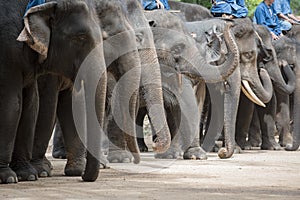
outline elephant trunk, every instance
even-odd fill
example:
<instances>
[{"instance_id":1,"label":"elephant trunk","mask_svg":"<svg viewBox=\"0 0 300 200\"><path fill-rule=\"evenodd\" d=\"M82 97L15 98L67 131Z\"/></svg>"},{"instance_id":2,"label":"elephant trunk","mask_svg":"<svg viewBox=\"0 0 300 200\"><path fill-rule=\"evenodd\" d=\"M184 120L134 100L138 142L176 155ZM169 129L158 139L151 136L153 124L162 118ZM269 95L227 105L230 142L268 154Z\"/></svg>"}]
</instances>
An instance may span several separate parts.
<instances>
[{"instance_id":1,"label":"elephant trunk","mask_svg":"<svg viewBox=\"0 0 300 200\"><path fill-rule=\"evenodd\" d=\"M190 62L191 62L192 66L198 66L192 68L180 70L185 74L190 75L190 74L199 77L203 79L207 82L210 83L214 83L226 80L234 71L239 64L239 51L233 34L230 28L231 28L231 24L225 24L224 33L224 38L226 45L228 49L228 52L226 56L227 59L221 64L219 65L213 65L207 62L205 57L202 56L198 54L193 57Z\"/></svg>"},{"instance_id":2,"label":"elephant trunk","mask_svg":"<svg viewBox=\"0 0 300 200\"><path fill-rule=\"evenodd\" d=\"M268 73L265 69L260 69L259 76L255 73L252 75L250 80L242 80L243 85L242 86L242 90L243 92L250 100L259 105L265 107L264 103L265 103L269 102L272 97L273 92L273 88L272 83L270 77ZM246 85L249 84L249 86Z\"/></svg>"},{"instance_id":3,"label":"elephant trunk","mask_svg":"<svg viewBox=\"0 0 300 200\"><path fill-rule=\"evenodd\" d=\"M298 78L296 80L296 88L294 92L294 105L293 109L294 122L293 141L293 142L292 146L287 146L284 150L293 151L299 150L298 149L300 145L300 79ZM300 72L298 64L296 65L295 66L295 71L296 77L299 77L300 77ZM298 52L298 49L297 50Z\"/></svg>"},{"instance_id":4,"label":"elephant trunk","mask_svg":"<svg viewBox=\"0 0 300 200\"><path fill-rule=\"evenodd\" d=\"M284 79L280 70L277 66L270 66L270 70L267 69L270 76L273 81L273 83L275 87L278 91L282 93L289 94L293 93L293 92L295 88L295 75L293 71L289 65L287 64L285 65L284 65L282 69L287 80L287 84L286 81Z\"/></svg>"},{"instance_id":5,"label":"elephant trunk","mask_svg":"<svg viewBox=\"0 0 300 200\"><path fill-rule=\"evenodd\" d=\"M171 142L171 136L165 115L164 109L161 78L160 67L158 61L156 57L156 50L153 48L145 48L139 51L141 57L142 67L142 76L141 80L142 86L142 95L145 100L149 118L150 118L152 125L153 133L156 134L156 138L153 144L153 150L158 153L162 153L166 151L169 147Z\"/></svg>"},{"instance_id":6,"label":"elephant trunk","mask_svg":"<svg viewBox=\"0 0 300 200\"><path fill-rule=\"evenodd\" d=\"M73 89L72 104L73 116L76 128L81 139L84 141L86 140L87 156L86 168L81 178L85 181L95 181L98 177L100 165L100 147L101 135L104 134L103 130L105 107L106 88L107 80L106 67L104 59L102 42L90 52L80 67L75 80ZM83 110L86 112L81 112Z\"/></svg>"},{"instance_id":7,"label":"elephant trunk","mask_svg":"<svg viewBox=\"0 0 300 200\"><path fill-rule=\"evenodd\" d=\"M236 70L228 80L229 81L225 84L224 103L224 130L225 144L225 148L221 148L218 153L218 156L222 159L230 158L233 155L235 147L235 138L236 120L239 101L240 95L241 79L240 70Z\"/></svg>"}]
</instances>

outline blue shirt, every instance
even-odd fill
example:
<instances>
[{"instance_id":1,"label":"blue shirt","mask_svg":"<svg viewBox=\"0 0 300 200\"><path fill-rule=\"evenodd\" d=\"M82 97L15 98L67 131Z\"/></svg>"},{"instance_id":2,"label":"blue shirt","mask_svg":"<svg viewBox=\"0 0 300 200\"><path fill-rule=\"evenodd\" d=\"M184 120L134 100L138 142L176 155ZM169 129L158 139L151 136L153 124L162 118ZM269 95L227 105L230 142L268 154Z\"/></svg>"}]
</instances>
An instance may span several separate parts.
<instances>
[{"instance_id":1,"label":"blue shirt","mask_svg":"<svg viewBox=\"0 0 300 200\"><path fill-rule=\"evenodd\" d=\"M244 0L216 0L216 4L213 5L211 9L211 13L226 14L232 15L237 18L244 17L246 17L248 13L248 9L245 7L245 3Z\"/></svg>"},{"instance_id":2,"label":"blue shirt","mask_svg":"<svg viewBox=\"0 0 300 200\"><path fill-rule=\"evenodd\" d=\"M277 36L281 34L281 28L279 24L277 15L274 8L274 4L270 5L272 6L268 6L263 2L261 2L256 8L254 15L254 21L258 24L260 24L265 26L272 32Z\"/></svg>"},{"instance_id":3,"label":"blue shirt","mask_svg":"<svg viewBox=\"0 0 300 200\"><path fill-rule=\"evenodd\" d=\"M275 0L274 2L275 6L275 10L276 14L277 14L281 13L285 15L293 13L292 12L290 5L290 0Z\"/></svg>"},{"instance_id":4,"label":"blue shirt","mask_svg":"<svg viewBox=\"0 0 300 200\"><path fill-rule=\"evenodd\" d=\"M42 4L46 3L45 2L45 0L30 0L26 8L25 13L28 11L26 10L28 10L32 7Z\"/></svg>"},{"instance_id":5,"label":"blue shirt","mask_svg":"<svg viewBox=\"0 0 300 200\"><path fill-rule=\"evenodd\" d=\"M159 9L157 7L157 5L156 0L143 0L142 4L144 9L147 10ZM168 0L160 0L164 6L164 9L169 10L170 10L170 7L168 3Z\"/></svg>"}]
</instances>

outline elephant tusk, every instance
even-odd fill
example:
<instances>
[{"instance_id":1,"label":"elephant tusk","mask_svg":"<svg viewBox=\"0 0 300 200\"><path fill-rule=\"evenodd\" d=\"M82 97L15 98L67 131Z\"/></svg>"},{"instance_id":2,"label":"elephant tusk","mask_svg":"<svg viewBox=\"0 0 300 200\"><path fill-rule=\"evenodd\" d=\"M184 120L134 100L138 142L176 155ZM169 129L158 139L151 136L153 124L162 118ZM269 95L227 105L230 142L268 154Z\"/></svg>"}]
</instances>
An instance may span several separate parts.
<instances>
[{"instance_id":1,"label":"elephant tusk","mask_svg":"<svg viewBox=\"0 0 300 200\"><path fill-rule=\"evenodd\" d=\"M267 106L254 94L254 93L250 86L248 81L244 80L242 80L242 91L247 97L249 99L254 103L260 106L265 107Z\"/></svg>"}]
</instances>

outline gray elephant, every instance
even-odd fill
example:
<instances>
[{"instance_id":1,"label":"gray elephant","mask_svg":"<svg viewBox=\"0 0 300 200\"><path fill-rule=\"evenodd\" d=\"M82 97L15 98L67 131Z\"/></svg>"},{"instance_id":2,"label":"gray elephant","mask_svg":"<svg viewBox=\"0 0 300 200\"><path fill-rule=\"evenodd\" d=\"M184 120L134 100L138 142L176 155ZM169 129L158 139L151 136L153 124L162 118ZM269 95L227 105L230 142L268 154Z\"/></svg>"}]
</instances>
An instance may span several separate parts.
<instances>
[{"instance_id":1,"label":"gray elephant","mask_svg":"<svg viewBox=\"0 0 300 200\"><path fill-rule=\"evenodd\" d=\"M225 31L225 40L228 46L227 61L217 66L212 66L205 56L203 46L198 46L192 41L184 23L174 15L161 11L154 11L145 13L148 20L153 22L152 29L161 67L163 69L162 76L165 107L169 126L173 139L171 148L165 154L157 154L156 157L163 158L172 158L177 157L179 151L184 151L184 158L189 159L202 159L206 158L205 152L200 148L198 136L199 128L200 112L198 112L197 102L195 96L195 92L193 88L196 80L186 78L191 76L213 82L225 79L233 71L226 71L225 68L228 69L228 65L235 66L238 64L237 49L233 41L229 31L229 25ZM171 80L171 75L176 77L176 73L169 69L178 69L178 73L182 72L181 68L188 64L187 60L194 64L190 69L184 69L184 73L187 77L182 77L182 85L180 89L175 89L172 83L179 86L178 81ZM195 71L189 72L194 67L196 68L203 63L202 71L199 70L200 74L195 74ZM189 60L189 56L194 54L197 50L200 53L197 59L193 58ZM210 67L220 70L207 73L207 71ZM137 123L141 126L144 113ZM174 143L174 135L178 132L176 140L179 140ZM174 90L170 92L170 86L172 86ZM194 50L192 46L197 46ZM188 113L193 116L185 115ZM184 105L190 105L183 108ZM204 37L204 32L201 33ZM174 56L174 61L171 60ZM205 41L204 45L208 42Z\"/></svg>"},{"instance_id":2,"label":"gray elephant","mask_svg":"<svg viewBox=\"0 0 300 200\"><path fill-rule=\"evenodd\" d=\"M292 113L293 123L293 143L291 146L287 146L285 149L290 151L294 151L299 149L300 143L300 108L299 104L300 100L300 73L298 60L294 60L292 59L294 58L289 55L285 55L287 56L283 56L288 63L294 65L294 70L296 77L296 87L294 92L293 101L293 109ZM300 48L297 44L300 40L300 25L296 25L292 27L292 28L287 34L286 36L293 40L293 43L296 44L296 58L299 58ZM283 54L288 54L288 52L279 52Z\"/></svg>"},{"instance_id":3,"label":"gray elephant","mask_svg":"<svg viewBox=\"0 0 300 200\"><path fill-rule=\"evenodd\" d=\"M105 97L107 101L106 105L110 105L110 101L116 80L122 79L122 87L118 92L117 96L122 98L132 95L128 89L137 89L140 83L141 63L139 54L143 55L143 51L138 53L135 34L145 43L145 47L149 48L148 40L150 29L140 27L139 32L134 33L126 17L126 12L130 12L141 7L135 8L140 2L132 1L128 1L131 10L128 11L120 6L125 2L115 1L103 1L97 0L95 3L100 25L103 31L105 60L108 67L108 83L107 96L104 95L97 97L101 99ZM65 169L65 174L71 176L76 176L81 175L83 169L85 152L80 138L77 134L76 128L72 118L71 101L69 93L69 85L65 84L60 77L48 76L41 80L41 91L43 99L44 109L40 113L35 140L34 156L32 162L39 171L39 176L47 176L51 175L51 165L44 156L54 125L56 113L60 122L63 134L66 151L66 156L68 160ZM142 58L142 65L148 64L150 66L144 73L143 79L145 87L145 97L150 108L149 102L162 105L161 86L159 85L160 77L159 67L155 67L155 62L151 62L145 63L148 58L157 55L151 49L147 51L148 57ZM119 140L126 139L127 147L134 155L136 164L139 162L139 154L135 140L134 133L123 133L110 131L112 126L115 126L113 120L109 120L107 126L109 138L114 142L114 147ZM164 128L157 131L157 135L162 137L156 143L156 149L160 151L169 146L170 140L168 141L169 130L166 125ZM111 148L108 157L109 160L115 159L116 156L122 157L129 157L123 146L119 145L114 152ZM122 105L113 105L106 108L107 112L117 108L113 106L120 106L124 111L116 115L126 116L127 113L126 108L122 108ZM130 114L135 113L135 99L133 95L131 101L128 106ZM155 88L147 85L146 81L150 79L155 80L157 79ZM132 131L127 121L124 121L122 126L123 130ZM107 161L104 157L100 155L100 159L102 164L106 165ZM115 102L125 102L127 99L120 99ZM44 104L51 99L51 104ZM151 91L153 95L147 95ZM127 81L122 78L126 77ZM131 75L128 75L130 71Z\"/></svg>"},{"instance_id":4,"label":"gray elephant","mask_svg":"<svg viewBox=\"0 0 300 200\"><path fill-rule=\"evenodd\" d=\"M211 121L221 122L221 125L215 125L213 129L209 132L207 134L202 145L203 148L208 151L212 150L213 144L215 143L215 139L216 134L221 132L223 127L226 144L227 142L226 149L220 149L219 154L220 158L229 158L233 154L235 146L235 126L241 85L244 93L251 94L255 94L252 99L256 99L256 102L262 105L264 104L261 102L268 102L271 97L272 86L270 78L268 74L265 70L261 70L259 74L256 67L257 65L257 55L258 49L256 43L257 36L256 35L251 21L247 18L245 18L232 20L234 24L232 28L239 51L240 59L239 68L227 79L223 83L222 89L220 91L220 86L210 86L209 92L216 94L222 90L223 94L216 95L224 99L223 103L224 107L224 118L219 120L220 116L215 115ZM207 21L208 24L217 24L212 22L218 19L212 19ZM262 79L263 83L260 83ZM224 122L224 128L222 125Z\"/></svg>"},{"instance_id":5,"label":"gray elephant","mask_svg":"<svg viewBox=\"0 0 300 200\"><path fill-rule=\"evenodd\" d=\"M139 1L135 0L127 0L122 2L124 5L126 14L135 34L139 57L141 62L141 76L129 77L131 79L136 81L140 79L139 87L133 87L139 91L139 99L142 99L153 123L153 129L157 137L154 142L153 149L159 152L163 151L162 146L165 146L163 150L166 150L170 143L170 132L164 116L162 91L160 70L158 61L156 57L156 51L154 46L153 37L149 24L145 17ZM108 122L107 132L110 143L107 159L111 162L127 162L131 160L131 156L127 153L126 148L132 144L124 143L124 137L128 137L128 134L120 134L125 128L120 127L120 124L116 123L116 118L110 118ZM137 110L133 112L132 123L134 130L130 130L135 133L135 118L137 114ZM108 87L113 89L116 81L113 77L111 83ZM109 118L113 113L111 109L107 109ZM163 116L160 119L156 116ZM122 104L126 103L123 99ZM109 103L111 98L109 96Z\"/></svg>"},{"instance_id":6,"label":"gray elephant","mask_svg":"<svg viewBox=\"0 0 300 200\"><path fill-rule=\"evenodd\" d=\"M139 88L134 84L133 80L138 81L141 76L141 83L142 91L140 94L144 100L147 108L151 114L150 115L154 120L156 115L164 116L163 107L160 71L156 57L156 54L152 37L152 33L148 23L144 17L142 8L139 2L135 0L121 1L123 2L116 1L112 2L108 1L97 1L98 5L97 10L99 14L101 26L105 36L104 47L105 45L105 58L108 65L108 89L106 113L107 115L107 132L110 143L109 148L109 152L107 159L112 162L125 162L131 159L131 155L127 152L127 148L133 152L135 158L135 162L139 162L139 152L136 150L132 151L132 147L138 146L134 142L127 139L133 139L134 133L125 133L121 131L130 130L120 123L116 123L114 117L120 117L113 114L121 115L118 113L113 113L112 110L119 106L111 103L111 99L114 98L114 88L118 80L124 82L124 76L130 81L132 93L123 85L121 90L124 94L118 96L123 97L130 96L135 93L134 89ZM165 120L156 120L153 123L158 137L154 145L155 150L160 151L169 146L170 141L169 130ZM131 43L132 47L125 43L126 34L134 34L136 36L127 41ZM132 74L128 77L128 72L141 67L142 74ZM134 106L135 101L131 99L130 109L134 109L129 113L135 113ZM126 109L126 99L115 102L121 102ZM138 56L136 51L132 52L136 44L138 48ZM125 67L135 67L128 71ZM119 29L123 23L125 29ZM81 154L75 154L79 160ZM135 28L133 32L130 24ZM119 50L122 43L123 49ZM135 62L135 66L129 64ZM80 167L79 162L75 166ZM128 118L134 118L134 115ZM134 16L130 17L129 13ZM118 56L122 56L121 60ZM118 12L118 15L113 15ZM121 4L125 5L123 8ZM126 30L127 27L131 29ZM122 77L121 73L125 75ZM123 113L121 116L125 116Z\"/></svg>"},{"instance_id":7,"label":"gray elephant","mask_svg":"<svg viewBox=\"0 0 300 200\"><path fill-rule=\"evenodd\" d=\"M24 26L22 22L26 4L29 2L24 0L16 2L9 2L1 3L1 22L0 20L1 31L0 38L2 43L1 47L2 79L1 78L2 91L0 107L5 117L1 121L0 142L1 140L0 169L0 183L15 183L18 181L29 181L36 180L38 175L36 170L30 163L32 152L34 132L38 110L38 98L37 77L42 74L49 72L63 76L75 85L77 92L82 87L93 83L89 82L103 75L105 81L105 65L103 53L101 30L97 22L98 20L94 11L93 3L89 1L70 1L64 0L57 2L48 2L42 5L29 9L24 18L25 27L20 35L19 34ZM94 181L98 176L98 161L95 155L89 153L87 157L88 160L83 178L86 181ZM91 53L99 58L93 61L95 65L86 65L86 70L93 70L93 74L87 72L84 77L78 77L82 85L74 81L78 72L83 69L79 67L84 63L84 59ZM98 115L99 122L102 123L105 103L103 101L98 104L99 110L103 110L102 115ZM99 148L99 144L94 146L94 143L89 143L89 149L95 149ZM104 89L99 86L97 92L105 92L105 84ZM91 135L88 134L87 139L91 141ZM86 105L90 106L89 102L85 101ZM83 107L82 103L76 106ZM16 41L17 37L22 42Z\"/></svg>"},{"instance_id":8,"label":"gray elephant","mask_svg":"<svg viewBox=\"0 0 300 200\"><path fill-rule=\"evenodd\" d=\"M230 158L234 151L235 141L235 125L241 85L243 83L244 92L250 85L253 91L247 92L248 93L257 95L255 96L256 102L263 105L263 102L267 102L271 99L272 93L272 84L269 76L266 71L262 69L258 74L257 67L257 54L258 50L256 44L256 35L251 21L249 18L233 19L234 25L232 28L235 36L235 41L238 46L240 57L240 66L231 76L224 81L223 95L224 101L224 120L220 120L216 114L211 121L224 121L224 130L225 140L228 145L226 149L219 150L219 156L223 158ZM210 151L215 141L216 134L222 130L222 122L218 129L216 125L210 134L208 132L205 142L202 146L206 151ZM197 5L190 5L196 8L192 17L186 17L186 21L192 21L203 20L201 14L203 9ZM221 91L218 86L215 90L213 85L210 90L215 94ZM184 16L189 16L188 11L182 10ZM262 84L260 80L264 81Z\"/></svg>"},{"instance_id":9,"label":"gray elephant","mask_svg":"<svg viewBox=\"0 0 300 200\"><path fill-rule=\"evenodd\" d=\"M247 144L246 139L248 135L247 133L249 132L253 133L254 132L249 130L251 121L256 124L259 123L260 130L258 133L261 131L261 149L274 150L279 150L280 146L275 140L274 136L276 131L275 129L276 113L277 102L276 97L278 93L289 95L294 91L295 87L295 77L293 72L289 65L285 65L282 67L278 60L277 55L274 48L267 28L261 25L255 25L255 29L259 36L258 39L259 52L258 53L258 59L259 67L266 69L271 77L274 88L274 93L272 98L268 104L267 102L265 107L255 106L245 98L243 96L240 101L238 114L236 126L237 126L236 137L237 144L243 149L250 148L250 144ZM288 51L292 54L295 54L295 49L288 48L286 45L284 51ZM252 118L255 109L256 109L258 116ZM259 122L254 122L254 120L259 120ZM280 69L281 66L283 73L283 75ZM287 84L286 82L284 76L287 80Z\"/></svg>"}]
</instances>

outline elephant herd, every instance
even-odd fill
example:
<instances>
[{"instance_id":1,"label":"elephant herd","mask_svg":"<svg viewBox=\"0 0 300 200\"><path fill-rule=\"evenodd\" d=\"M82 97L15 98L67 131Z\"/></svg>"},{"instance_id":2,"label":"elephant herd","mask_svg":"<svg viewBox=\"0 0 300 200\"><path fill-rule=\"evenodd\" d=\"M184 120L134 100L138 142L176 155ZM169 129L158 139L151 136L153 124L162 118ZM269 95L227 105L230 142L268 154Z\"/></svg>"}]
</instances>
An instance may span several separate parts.
<instances>
[{"instance_id":1,"label":"elephant herd","mask_svg":"<svg viewBox=\"0 0 300 200\"><path fill-rule=\"evenodd\" d=\"M238 146L243 149L259 146L263 149L274 150L285 146L285 150L298 150L300 141L300 73L297 59L300 55L300 26L296 26L281 39L273 42L266 27L253 24L249 18L232 19L213 18L207 9L199 5L170 1L171 11L160 10L144 11L138 0L56 0L31 8L24 14L28 0L18 1L0 2L0 72L1 97L0 110L3 116L0 122L0 183L16 183L20 181L33 181L41 177L51 176L52 165L45 155L55 125L59 123L66 153L65 174L71 176L82 176L83 181L95 181L98 177L100 165L109 162L129 162L140 163L140 151L148 150L143 138L143 124L145 116L148 116L153 136L153 148L156 158L176 158L183 152L183 159L207 159L206 152L212 150L216 142L222 134L223 146L218 152L219 158L230 158ZM104 144L108 144L107 156L103 155ZM280 135L278 144L274 137L276 132Z\"/></svg>"}]
</instances>

